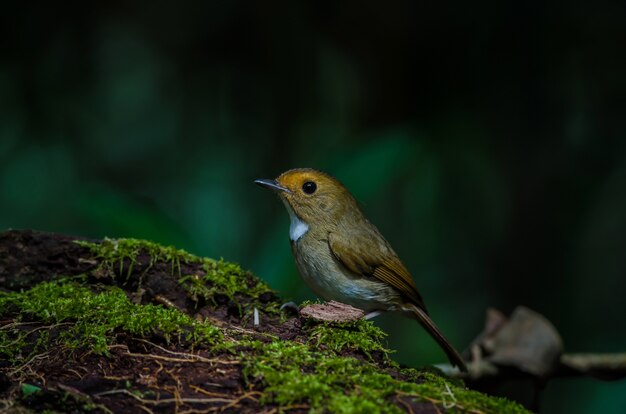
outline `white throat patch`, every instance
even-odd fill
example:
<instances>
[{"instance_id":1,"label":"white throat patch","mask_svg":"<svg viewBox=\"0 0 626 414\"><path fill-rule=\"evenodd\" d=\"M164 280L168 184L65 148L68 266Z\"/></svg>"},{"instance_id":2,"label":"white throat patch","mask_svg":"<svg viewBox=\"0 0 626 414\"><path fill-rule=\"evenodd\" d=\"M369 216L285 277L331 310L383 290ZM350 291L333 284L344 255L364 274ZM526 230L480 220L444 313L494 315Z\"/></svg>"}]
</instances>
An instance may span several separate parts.
<instances>
[{"instance_id":1,"label":"white throat patch","mask_svg":"<svg viewBox=\"0 0 626 414\"><path fill-rule=\"evenodd\" d=\"M292 208L286 200L283 200L290 217L290 227L289 232L290 240L294 241L294 242L298 240L309 230L309 226L296 215Z\"/></svg>"}]
</instances>

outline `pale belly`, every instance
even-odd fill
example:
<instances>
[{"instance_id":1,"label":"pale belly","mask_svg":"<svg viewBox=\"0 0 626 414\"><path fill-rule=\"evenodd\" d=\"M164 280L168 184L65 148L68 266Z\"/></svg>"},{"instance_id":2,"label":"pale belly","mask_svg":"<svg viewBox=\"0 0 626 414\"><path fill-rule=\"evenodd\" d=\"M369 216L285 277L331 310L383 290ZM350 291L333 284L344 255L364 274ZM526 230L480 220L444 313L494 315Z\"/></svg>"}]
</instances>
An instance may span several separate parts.
<instances>
[{"instance_id":1,"label":"pale belly","mask_svg":"<svg viewBox=\"0 0 626 414\"><path fill-rule=\"evenodd\" d=\"M316 241L314 246L307 242L305 249L301 239L291 244L297 267L303 280L312 290L318 296L325 300L335 300L368 311L389 311L396 310L396 304L401 302L400 295L394 288L372 278L355 275L347 271L334 257L325 241Z\"/></svg>"}]
</instances>

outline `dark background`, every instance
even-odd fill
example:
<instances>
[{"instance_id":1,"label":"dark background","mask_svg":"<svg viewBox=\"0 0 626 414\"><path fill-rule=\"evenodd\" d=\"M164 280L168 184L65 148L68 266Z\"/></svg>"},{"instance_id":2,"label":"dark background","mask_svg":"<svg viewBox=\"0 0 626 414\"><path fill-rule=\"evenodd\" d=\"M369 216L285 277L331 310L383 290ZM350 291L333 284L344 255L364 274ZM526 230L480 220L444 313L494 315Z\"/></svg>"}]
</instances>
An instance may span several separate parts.
<instances>
[{"instance_id":1,"label":"dark background","mask_svg":"<svg viewBox=\"0 0 626 414\"><path fill-rule=\"evenodd\" d=\"M537 1L468 3L454 6L437 2L364 2L185 2L164 6L149 2L108 2L100 5L60 3L14 10L4 5L0 24L0 227L40 229L93 237L139 237L175 245L201 255L226 258L251 269L286 297L298 301L312 297L299 279L288 248L288 217L277 198L251 184L254 178L272 178L288 168L309 166L328 171L346 183L413 273L433 317L460 349L480 331L488 305L508 312L521 303L546 315L561 332L567 351L619 352L626 349L626 2L556 3ZM542 408L549 413L626 412L626 382L608 383L579 379L553 381L547 388ZM385 315L379 319L400 362L412 365L443 361L442 353L413 321Z\"/></svg>"}]
</instances>

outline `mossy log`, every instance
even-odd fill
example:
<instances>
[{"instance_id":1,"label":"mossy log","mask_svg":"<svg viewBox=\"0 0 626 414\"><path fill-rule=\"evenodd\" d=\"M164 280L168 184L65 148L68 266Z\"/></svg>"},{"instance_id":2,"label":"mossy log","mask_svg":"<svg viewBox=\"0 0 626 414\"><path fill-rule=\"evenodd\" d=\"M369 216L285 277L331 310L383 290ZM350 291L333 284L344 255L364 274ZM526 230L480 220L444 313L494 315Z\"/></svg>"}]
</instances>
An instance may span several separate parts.
<instances>
[{"instance_id":1,"label":"mossy log","mask_svg":"<svg viewBox=\"0 0 626 414\"><path fill-rule=\"evenodd\" d=\"M89 240L32 231L8 231L0 234L0 411L17 413L45 411L106 413L185 412L240 412L425 413L460 412L483 413L526 413L519 404L468 390L461 381L447 378L431 369L419 370L400 367L388 357L383 332L366 320L340 323L321 322L281 313L279 298L264 282L235 264L195 256L181 250L135 239Z\"/></svg>"}]
</instances>

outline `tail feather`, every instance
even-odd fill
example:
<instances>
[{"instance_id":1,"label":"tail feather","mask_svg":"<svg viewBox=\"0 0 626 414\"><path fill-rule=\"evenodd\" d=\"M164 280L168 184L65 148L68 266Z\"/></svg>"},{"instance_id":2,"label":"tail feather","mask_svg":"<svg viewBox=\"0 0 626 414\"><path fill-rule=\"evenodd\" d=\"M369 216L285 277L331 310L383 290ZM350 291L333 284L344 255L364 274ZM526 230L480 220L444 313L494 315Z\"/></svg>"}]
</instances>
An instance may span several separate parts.
<instances>
[{"instance_id":1,"label":"tail feather","mask_svg":"<svg viewBox=\"0 0 626 414\"><path fill-rule=\"evenodd\" d=\"M460 355L444 336L435 324L424 310L413 304L409 304L410 310L414 316L418 321L441 347L443 349L452 365L457 366L462 372L467 372L467 368L464 361Z\"/></svg>"}]
</instances>

